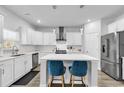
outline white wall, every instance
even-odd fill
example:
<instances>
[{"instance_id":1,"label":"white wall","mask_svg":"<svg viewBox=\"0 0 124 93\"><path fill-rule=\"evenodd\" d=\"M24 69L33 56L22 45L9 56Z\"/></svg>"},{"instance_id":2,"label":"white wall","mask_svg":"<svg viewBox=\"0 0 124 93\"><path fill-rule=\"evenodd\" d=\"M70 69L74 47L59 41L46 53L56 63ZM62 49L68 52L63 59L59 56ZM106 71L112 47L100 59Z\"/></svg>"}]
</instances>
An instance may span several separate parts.
<instances>
[{"instance_id":1,"label":"white wall","mask_svg":"<svg viewBox=\"0 0 124 93\"><path fill-rule=\"evenodd\" d=\"M1 5L0 7L0 14L4 16L4 28L11 29L11 30L15 30L15 31L20 27L24 27L22 28L28 27L33 28L31 25L21 18L13 13L9 11L5 8L4 9Z\"/></svg>"},{"instance_id":2,"label":"white wall","mask_svg":"<svg viewBox=\"0 0 124 93\"><path fill-rule=\"evenodd\" d=\"M21 27L21 29L30 28L35 29L31 26L33 25L31 25L27 22L18 16L13 13L9 11L5 8L1 6L0 7L0 15L3 15L4 17L4 28L8 29L9 30L18 31ZM35 49L35 47L33 46L25 46L21 45L18 43L17 43L19 48L20 48L21 51L28 51L26 52L30 51L34 51Z\"/></svg>"}]
</instances>

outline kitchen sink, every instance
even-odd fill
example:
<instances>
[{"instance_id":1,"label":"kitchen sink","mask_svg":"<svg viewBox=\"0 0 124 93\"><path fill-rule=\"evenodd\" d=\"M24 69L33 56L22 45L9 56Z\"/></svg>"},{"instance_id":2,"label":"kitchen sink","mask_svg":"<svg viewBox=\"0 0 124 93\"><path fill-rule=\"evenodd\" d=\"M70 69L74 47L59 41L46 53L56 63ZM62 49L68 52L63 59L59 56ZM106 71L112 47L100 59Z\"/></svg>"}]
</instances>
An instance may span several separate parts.
<instances>
[{"instance_id":1,"label":"kitchen sink","mask_svg":"<svg viewBox=\"0 0 124 93\"><path fill-rule=\"evenodd\" d=\"M23 55L25 54L14 54L16 55L11 55L11 57L14 57Z\"/></svg>"}]
</instances>

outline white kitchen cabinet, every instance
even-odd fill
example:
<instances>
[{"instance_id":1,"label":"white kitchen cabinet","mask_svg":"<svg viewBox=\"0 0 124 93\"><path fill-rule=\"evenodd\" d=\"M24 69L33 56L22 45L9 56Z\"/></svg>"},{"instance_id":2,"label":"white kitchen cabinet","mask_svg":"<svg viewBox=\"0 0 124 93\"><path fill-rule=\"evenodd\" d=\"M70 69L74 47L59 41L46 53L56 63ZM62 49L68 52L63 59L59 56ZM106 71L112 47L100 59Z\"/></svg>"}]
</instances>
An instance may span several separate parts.
<instances>
[{"instance_id":1,"label":"white kitchen cabinet","mask_svg":"<svg viewBox=\"0 0 124 93\"><path fill-rule=\"evenodd\" d=\"M26 57L25 66L25 73L28 73L32 68L32 54L30 54L26 55L25 59Z\"/></svg>"},{"instance_id":2,"label":"white kitchen cabinet","mask_svg":"<svg viewBox=\"0 0 124 93\"><path fill-rule=\"evenodd\" d=\"M33 39L32 38L33 45L43 45L43 36L42 32L36 31L34 31L34 33L32 37Z\"/></svg>"},{"instance_id":3,"label":"white kitchen cabinet","mask_svg":"<svg viewBox=\"0 0 124 93\"><path fill-rule=\"evenodd\" d=\"M117 25L117 29L115 30L120 31L124 31L124 18L121 19L117 21L116 20Z\"/></svg>"},{"instance_id":4,"label":"white kitchen cabinet","mask_svg":"<svg viewBox=\"0 0 124 93\"><path fill-rule=\"evenodd\" d=\"M52 32L43 32L43 45L55 45L56 43L56 34Z\"/></svg>"},{"instance_id":5,"label":"white kitchen cabinet","mask_svg":"<svg viewBox=\"0 0 124 93\"><path fill-rule=\"evenodd\" d=\"M32 68L32 54L26 54L28 55L23 55L15 58L14 68L14 72L15 80L19 79L20 78L30 71Z\"/></svg>"},{"instance_id":6,"label":"white kitchen cabinet","mask_svg":"<svg viewBox=\"0 0 124 93\"><path fill-rule=\"evenodd\" d=\"M81 45L82 44L82 40L81 33L79 32L66 32L66 37L68 46L69 45Z\"/></svg>"},{"instance_id":7,"label":"white kitchen cabinet","mask_svg":"<svg viewBox=\"0 0 124 93\"><path fill-rule=\"evenodd\" d=\"M14 60L13 59L9 59L9 60L4 61L0 63L0 70L1 74L0 72L1 80L1 81L0 84L1 82L0 86L4 86L2 87L8 86L12 83L14 79L13 78L13 64Z\"/></svg>"},{"instance_id":8,"label":"white kitchen cabinet","mask_svg":"<svg viewBox=\"0 0 124 93\"><path fill-rule=\"evenodd\" d=\"M108 25L108 33L112 33L117 31L117 22L114 22Z\"/></svg>"},{"instance_id":9,"label":"white kitchen cabinet","mask_svg":"<svg viewBox=\"0 0 124 93\"><path fill-rule=\"evenodd\" d=\"M25 58L24 56L26 55L23 56L20 56L15 58L14 68L14 72L15 80L19 79L21 77L25 74L25 61L26 63Z\"/></svg>"},{"instance_id":10,"label":"white kitchen cabinet","mask_svg":"<svg viewBox=\"0 0 124 93\"><path fill-rule=\"evenodd\" d=\"M32 37L33 33L33 29L29 28L23 28L23 30L21 32L21 43L23 44L27 44L31 45L32 43L32 39L35 39L33 38Z\"/></svg>"},{"instance_id":11,"label":"white kitchen cabinet","mask_svg":"<svg viewBox=\"0 0 124 93\"><path fill-rule=\"evenodd\" d=\"M124 31L124 18L122 18L108 25L108 33L116 32L120 31Z\"/></svg>"}]
</instances>

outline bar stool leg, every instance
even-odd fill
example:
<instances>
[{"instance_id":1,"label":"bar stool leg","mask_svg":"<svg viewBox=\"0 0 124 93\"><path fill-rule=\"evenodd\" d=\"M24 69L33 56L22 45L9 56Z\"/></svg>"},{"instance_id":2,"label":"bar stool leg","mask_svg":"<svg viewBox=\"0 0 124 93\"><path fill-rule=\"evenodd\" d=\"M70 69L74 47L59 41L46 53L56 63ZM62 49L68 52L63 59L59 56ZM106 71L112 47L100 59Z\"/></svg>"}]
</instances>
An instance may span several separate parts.
<instances>
[{"instance_id":1,"label":"bar stool leg","mask_svg":"<svg viewBox=\"0 0 124 93\"><path fill-rule=\"evenodd\" d=\"M85 82L85 77L81 77L82 83L84 86L85 86L84 80Z\"/></svg>"},{"instance_id":2,"label":"bar stool leg","mask_svg":"<svg viewBox=\"0 0 124 93\"><path fill-rule=\"evenodd\" d=\"M74 85L74 76L72 74L72 88Z\"/></svg>"},{"instance_id":3,"label":"bar stool leg","mask_svg":"<svg viewBox=\"0 0 124 93\"><path fill-rule=\"evenodd\" d=\"M61 76L62 83L62 87L64 87L64 75Z\"/></svg>"},{"instance_id":4,"label":"bar stool leg","mask_svg":"<svg viewBox=\"0 0 124 93\"><path fill-rule=\"evenodd\" d=\"M70 84L72 84L72 76L71 74L70 80Z\"/></svg>"},{"instance_id":5,"label":"bar stool leg","mask_svg":"<svg viewBox=\"0 0 124 93\"><path fill-rule=\"evenodd\" d=\"M51 87L53 79L53 77L51 76L49 76L49 80L48 87Z\"/></svg>"}]
</instances>

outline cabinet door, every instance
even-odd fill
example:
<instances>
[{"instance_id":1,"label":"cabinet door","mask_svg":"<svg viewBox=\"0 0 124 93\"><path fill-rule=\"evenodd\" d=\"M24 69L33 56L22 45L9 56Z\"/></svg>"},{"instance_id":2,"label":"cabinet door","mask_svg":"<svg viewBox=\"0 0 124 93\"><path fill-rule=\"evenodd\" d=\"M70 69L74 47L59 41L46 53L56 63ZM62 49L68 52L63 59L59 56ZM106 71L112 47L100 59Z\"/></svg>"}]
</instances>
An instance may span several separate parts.
<instances>
[{"instance_id":1,"label":"cabinet door","mask_svg":"<svg viewBox=\"0 0 124 93\"><path fill-rule=\"evenodd\" d=\"M116 22L109 24L108 27L108 33L111 33L116 32L117 28L117 26Z\"/></svg>"},{"instance_id":2,"label":"cabinet door","mask_svg":"<svg viewBox=\"0 0 124 93\"><path fill-rule=\"evenodd\" d=\"M23 28L21 32L21 44L27 44L27 33L26 29Z\"/></svg>"},{"instance_id":3,"label":"cabinet door","mask_svg":"<svg viewBox=\"0 0 124 93\"><path fill-rule=\"evenodd\" d=\"M70 45L81 45L81 33L79 32L67 32L66 34L67 44Z\"/></svg>"},{"instance_id":4,"label":"cabinet door","mask_svg":"<svg viewBox=\"0 0 124 93\"><path fill-rule=\"evenodd\" d=\"M33 30L34 29L28 28L23 28L21 32L21 43L24 44L30 44L28 45L32 44L32 36L34 35Z\"/></svg>"},{"instance_id":5,"label":"cabinet door","mask_svg":"<svg viewBox=\"0 0 124 93\"><path fill-rule=\"evenodd\" d=\"M43 39L42 32L36 31L34 31L34 33L32 37L33 39L33 44L36 45L43 45Z\"/></svg>"},{"instance_id":6,"label":"cabinet door","mask_svg":"<svg viewBox=\"0 0 124 93\"><path fill-rule=\"evenodd\" d=\"M48 35L49 39L49 45L56 45L56 34L52 32L51 31Z\"/></svg>"},{"instance_id":7,"label":"cabinet door","mask_svg":"<svg viewBox=\"0 0 124 93\"><path fill-rule=\"evenodd\" d=\"M32 44L32 39L34 38L32 38L34 34L34 33L33 29L29 28L27 28L27 36L26 34L27 38L27 42L28 44Z\"/></svg>"},{"instance_id":8,"label":"cabinet door","mask_svg":"<svg viewBox=\"0 0 124 93\"><path fill-rule=\"evenodd\" d=\"M124 18L119 20L117 22L117 31L124 31Z\"/></svg>"},{"instance_id":9,"label":"cabinet door","mask_svg":"<svg viewBox=\"0 0 124 93\"><path fill-rule=\"evenodd\" d=\"M32 55L26 55L25 67L25 71L26 73L30 71L32 68Z\"/></svg>"},{"instance_id":10,"label":"cabinet door","mask_svg":"<svg viewBox=\"0 0 124 93\"><path fill-rule=\"evenodd\" d=\"M2 84L0 85L5 86L9 86L13 81L13 60L9 60L5 62L4 62L2 66L0 67L2 71Z\"/></svg>"},{"instance_id":11,"label":"cabinet door","mask_svg":"<svg viewBox=\"0 0 124 93\"><path fill-rule=\"evenodd\" d=\"M15 73L15 79L18 79L25 74L25 57L23 56L19 56L21 57L16 57L14 67L15 65L14 69Z\"/></svg>"}]
</instances>

